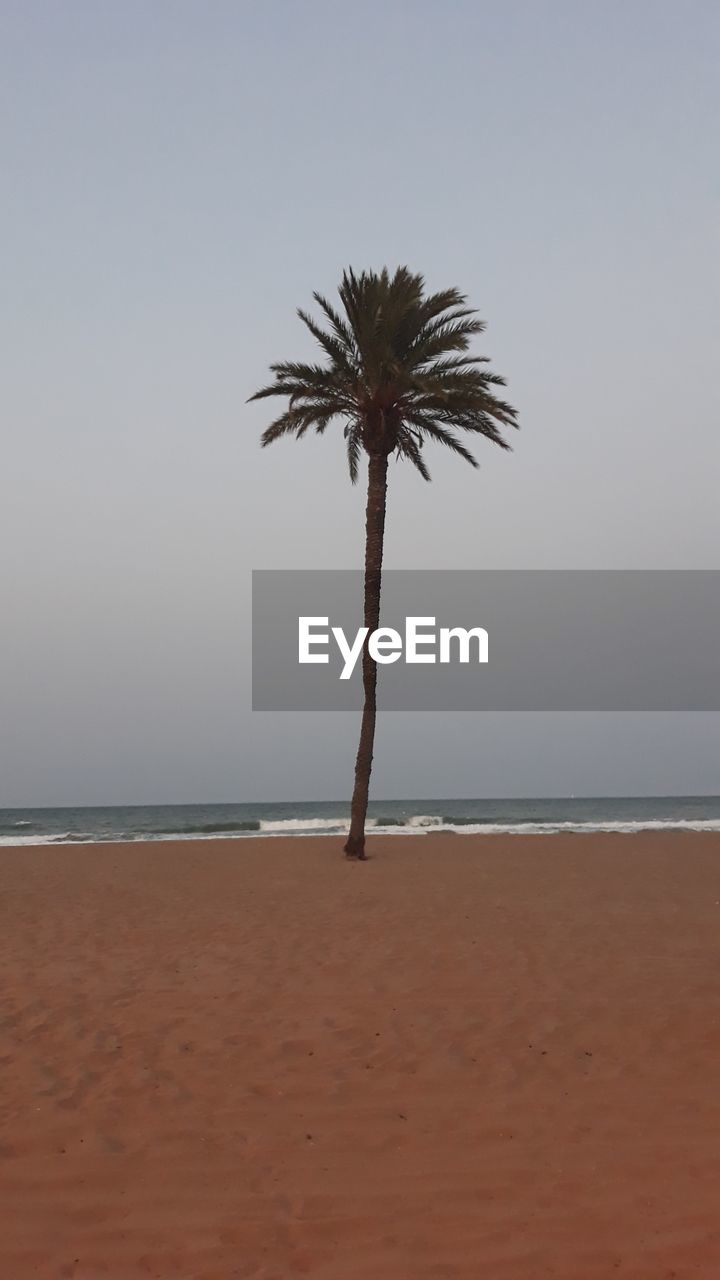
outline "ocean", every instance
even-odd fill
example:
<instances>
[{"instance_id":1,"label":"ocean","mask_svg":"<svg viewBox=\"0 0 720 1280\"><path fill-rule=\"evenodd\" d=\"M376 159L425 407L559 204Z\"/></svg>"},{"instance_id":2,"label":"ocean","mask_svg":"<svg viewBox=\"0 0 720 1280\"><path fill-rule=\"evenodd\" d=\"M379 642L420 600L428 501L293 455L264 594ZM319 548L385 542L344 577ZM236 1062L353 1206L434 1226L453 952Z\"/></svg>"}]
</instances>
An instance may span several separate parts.
<instances>
[{"instance_id":1,"label":"ocean","mask_svg":"<svg viewBox=\"0 0 720 1280\"><path fill-rule=\"evenodd\" d=\"M370 803L368 831L378 834L427 834L440 831L462 834L553 834L565 832L620 832L629 834L650 830L720 831L720 796L677 797L379 800ZM41 808L0 810L0 846L206 838L218 839L253 836L340 835L348 828L348 802L304 802Z\"/></svg>"}]
</instances>

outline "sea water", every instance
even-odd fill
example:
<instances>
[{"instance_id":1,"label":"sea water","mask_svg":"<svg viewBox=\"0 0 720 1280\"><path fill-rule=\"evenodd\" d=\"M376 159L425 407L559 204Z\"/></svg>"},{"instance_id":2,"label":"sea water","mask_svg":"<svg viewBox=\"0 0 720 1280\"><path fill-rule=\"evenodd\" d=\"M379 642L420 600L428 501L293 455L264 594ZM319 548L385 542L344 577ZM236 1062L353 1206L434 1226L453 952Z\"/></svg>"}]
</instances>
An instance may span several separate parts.
<instances>
[{"instance_id":1,"label":"sea water","mask_svg":"<svg viewBox=\"0 0 720 1280\"><path fill-rule=\"evenodd\" d=\"M377 834L431 834L436 831L463 834L553 834L565 832L620 832L630 834L647 830L720 831L720 796L664 797L376 800L370 804L368 831ZM347 830L349 817L348 801L291 802L0 809L0 845L47 844L263 836L340 835Z\"/></svg>"}]
</instances>

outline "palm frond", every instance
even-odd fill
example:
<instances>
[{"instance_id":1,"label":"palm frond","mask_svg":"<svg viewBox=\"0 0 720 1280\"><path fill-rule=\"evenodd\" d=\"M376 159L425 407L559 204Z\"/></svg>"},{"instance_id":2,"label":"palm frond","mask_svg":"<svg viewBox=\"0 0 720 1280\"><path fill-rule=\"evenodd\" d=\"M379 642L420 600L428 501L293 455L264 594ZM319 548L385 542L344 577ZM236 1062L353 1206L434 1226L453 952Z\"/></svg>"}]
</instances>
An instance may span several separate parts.
<instances>
[{"instance_id":1,"label":"palm frond","mask_svg":"<svg viewBox=\"0 0 720 1280\"><path fill-rule=\"evenodd\" d=\"M335 367L348 373L352 372L354 365L352 355L347 349L344 343L333 334L325 331L302 309L298 307L297 314L323 349Z\"/></svg>"},{"instance_id":2,"label":"palm frond","mask_svg":"<svg viewBox=\"0 0 720 1280\"><path fill-rule=\"evenodd\" d=\"M421 444L409 431L405 430L400 435L397 445L398 455L408 458L426 481L430 482L431 476L422 456L421 451Z\"/></svg>"},{"instance_id":3,"label":"palm frond","mask_svg":"<svg viewBox=\"0 0 720 1280\"><path fill-rule=\"evenodd\" d=\"M346 440L347 455L351 481L354 485L358 477L360 455L362 447L360 430L357 423L351 423L346 426L344 432Z\"/></svg>"},{"instance_id":4,"label":"palm frond","mask_svg":"<svg viewBox=\"0 0 720 1280\"><path fill-rule=\"evenodd\" d=\"M432 440L445 446L462 458L476 469L479 465L476 459L459 439L449 430L432 419L422 414L407 414L407 421L411 423L416 427L421 438Z\"/></svg>"},{"instance_id":5,"label":"palm frond","mask_svg":"<svg viewBox=\"0 0 720 1280\"><path fill-rule=\"evenodd\" d=\"M423 329L408 353L408 364L413 368L420 368L431 360L435 360L450 352L461 352L468 349L471 338L483 332L485 326L482 321L462 317L449 320L440 320L434 324Z\"/></svg>"},{"instance_id":6,"label":"palm frond","mask_svg":"<svg viewBox=\"0 0 720 1280\"><path fill-rule=\"evenodd\" d=\"M338 341L344 346L347 355L354 358L356 354L355 344L351 330L323 295L316 291L313 295L314 300L324 313L330 322Z\"/></svg>"}]
</instances>

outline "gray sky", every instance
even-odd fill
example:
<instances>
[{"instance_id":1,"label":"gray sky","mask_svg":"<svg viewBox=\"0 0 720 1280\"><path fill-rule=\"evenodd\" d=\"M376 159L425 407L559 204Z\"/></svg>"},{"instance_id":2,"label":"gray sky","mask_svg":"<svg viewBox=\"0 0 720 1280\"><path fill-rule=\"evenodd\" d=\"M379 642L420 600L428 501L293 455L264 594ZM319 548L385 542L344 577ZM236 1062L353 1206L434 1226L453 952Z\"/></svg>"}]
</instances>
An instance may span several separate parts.
<instances>
[{"instance_id":1,"label":"gray sky","mask_svg":"<svg viewBox=\"0 0 720 1280\"><path fill-rule=\"evenodd\" d=\"M4 0L0 10L0 141L2 160L2 503L0 507L0 805L341 797L348 792L356 742L356 717L253 714L249 711L249 574L252 567L356 567L361 563L363 493L350 487L339 438L257 447L268 406L244 404L274 359L312 354L293 308L335 288L343 267L407 263L436 287L459 284L489 322L480 344L507 378L524 426L512 456L483 449L479 474L451 457L430 457L433 484L392 467L386 563L395 568L716 568L720 530L718 409L718 127L720 10L713 0L609 2L319 2L287 3ZM381 718L375 792L379 796L718 791L719 716L398 715Z\"/></svg>"}]
</instances>

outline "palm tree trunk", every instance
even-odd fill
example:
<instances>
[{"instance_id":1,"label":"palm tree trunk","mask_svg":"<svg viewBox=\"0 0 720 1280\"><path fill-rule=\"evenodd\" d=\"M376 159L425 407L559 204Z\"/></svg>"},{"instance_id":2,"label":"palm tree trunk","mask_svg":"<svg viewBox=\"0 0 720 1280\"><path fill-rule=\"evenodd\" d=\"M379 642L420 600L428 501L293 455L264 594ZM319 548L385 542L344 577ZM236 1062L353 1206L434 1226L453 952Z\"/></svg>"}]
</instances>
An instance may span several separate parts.
<instances>
[{"instance_id":1,"label":"palm tree trunk","mask_svg":"<svg viewBox=\"0 0 720 1280\"><path fill-rule=\"evenodd\" d=\"M365 827L376 723L376 701L377 667L369 652L367 640L363 650L362 665L364 701L359 747L356 760L349 835L343 850L349 858L365 859ZM370 634L378 628L379 619L384 531L386 507L388 456L384 454L370 455L368 470L368 488L366 512L366 534L364 596L364 623Z\"/></svg>"}]
</instances>

